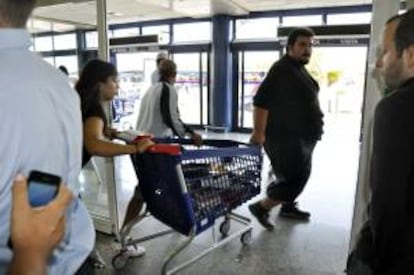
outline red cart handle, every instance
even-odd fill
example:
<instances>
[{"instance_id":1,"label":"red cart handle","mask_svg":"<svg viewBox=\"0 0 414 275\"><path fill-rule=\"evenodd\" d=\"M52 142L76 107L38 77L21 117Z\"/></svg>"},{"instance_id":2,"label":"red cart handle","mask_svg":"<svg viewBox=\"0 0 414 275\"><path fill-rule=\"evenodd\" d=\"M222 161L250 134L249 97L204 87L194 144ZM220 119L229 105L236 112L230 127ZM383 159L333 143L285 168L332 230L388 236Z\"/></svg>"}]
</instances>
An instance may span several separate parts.
<instances>
[{"instance_id":1,"label":"red cart handle","mask_svg":"<svg viewBox=\"0 0 414 275\"><path fill-rule=\"evenodd\" d=\"M151 139L154 137L151 135L140 135L136 137L134 137L136 138L132 140L132 143L137 143L137 142L142 140L145 139Z\"/></svg>"},{"instance_id":2,"label":"red cart handle","mask_svg":"<svg viewBox=\"0 0 414 275\"><path fill-rule=\"evenodd\" d=\"M165 144L160 143L152 145L148 148L147 152L154 153L162 154L166 154L170 155L177 156L181 154L181 146L178 144ZM146 139L150 139L154 137L150 135L141 135L136 137L133 141L133 143L135 143L141 140Z\"/></svg>"},{"instance_id":3,"label":"red cart handle","mask_svg":"<svg viewBox=\"0 0 414 275\"><path fill-rule=\"evenodd\" d=\"M154 144L148 148L148 152L153 153L166 154L170 155L177 156L181 154L181 146L178 144Z\"/></svg>"}]
</instances>

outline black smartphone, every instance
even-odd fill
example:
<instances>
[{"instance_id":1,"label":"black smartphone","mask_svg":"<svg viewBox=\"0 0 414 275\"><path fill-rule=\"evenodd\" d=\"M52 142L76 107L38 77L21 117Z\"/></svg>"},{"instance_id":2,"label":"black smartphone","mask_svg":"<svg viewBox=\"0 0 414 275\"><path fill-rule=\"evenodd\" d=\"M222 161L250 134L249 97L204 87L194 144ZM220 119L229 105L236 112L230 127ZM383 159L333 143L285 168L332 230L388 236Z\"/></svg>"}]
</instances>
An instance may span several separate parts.
<instances>
[{"instance_id":1,"label":"black smartphone","mask_svg":"<svg viewBox=\"0 0 414 275\"><path fill-rule=\"evenodd\" d=\"M29 201L32 207L37 207L42 206L47 204L54 199L58 192L61 179L59 176L38 171L31 171L29 175L28 182L28 193Z\"/></svg>"}]
</instances>

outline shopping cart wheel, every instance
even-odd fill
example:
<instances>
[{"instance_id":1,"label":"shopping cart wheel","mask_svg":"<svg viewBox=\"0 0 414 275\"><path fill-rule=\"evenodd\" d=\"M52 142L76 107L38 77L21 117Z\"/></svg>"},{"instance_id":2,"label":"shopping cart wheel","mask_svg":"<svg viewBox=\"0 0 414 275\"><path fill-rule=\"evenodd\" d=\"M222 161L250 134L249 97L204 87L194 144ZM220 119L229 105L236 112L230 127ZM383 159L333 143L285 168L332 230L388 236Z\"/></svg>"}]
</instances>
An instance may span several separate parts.
<instances>
[{"instance_id":1,"label":"shopping cart wheel","mask_svg":"<svg viewBox=\"0 0 414 275\"><path fill-rule=\"evenodd\" d=\"M252 235L252 231L250 230L242 234L240 240L243 245L248 245L250 243Z\"/></svg>"},{"instance_id":2,"label":"shopping cart wheel","mask_svg":"<svg viewBox=\"0 0 414 275\"><path fill-rule=\"evenodd\" d=\"M219 227L220 233L221 233L223 237L227 236L230 230L230 220L227 219L225 220L220 224L220 229Z\"/></svg>"},{"instance_id":3,"label":"shopping cart wheel","mask_svg":"<svg viewBox=\"0 0 414 275\"><path fill-rule=\"evenodd\" d=\"M112 262L112 266L116 269L118 270L124 268L126 265L129 258L128 256L121 252L119 253L113 257Z\"/></svg>"}]
</instances>

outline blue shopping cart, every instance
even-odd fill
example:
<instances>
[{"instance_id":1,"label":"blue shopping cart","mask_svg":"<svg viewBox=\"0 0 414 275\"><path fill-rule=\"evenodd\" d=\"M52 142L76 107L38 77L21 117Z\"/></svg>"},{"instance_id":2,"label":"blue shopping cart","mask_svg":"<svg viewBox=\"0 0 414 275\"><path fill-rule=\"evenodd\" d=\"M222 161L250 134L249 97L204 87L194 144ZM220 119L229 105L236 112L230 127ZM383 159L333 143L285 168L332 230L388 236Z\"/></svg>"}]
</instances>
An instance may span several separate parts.
<instances>
[{"instance_id":1,"label":"blue shopping cart","mask_svg":"<svg viewBox=\"0 0 414 275\"><path fill-rule=\"evenodd\" d=\"M249 219L231 211L243 203L260 193L262 157L261 148L230 140L204 140L202 147L197 147L191 144L191 140L181 139L155 139L156 143L147 153L131 156L139 181L140 188L148 211L157 219L188 238L174 249L166 259L162 268L162 274L172 274L194 262L218 247L223 245L236 237L241 236L242 244L248 244L250 240L252 227ZM194 237L214 225L217 218L224 217L224 221L220 225L219 230L224 238L195 257L169 270L167 268L172 259L191 243ZM171 229L139 239L127 241L125 238L131 229L140 219L136 219L125 232L121 232L121 239L122 249L112 260L114 268L119 269L126 265L128 259L123 252L127 246L132 245L170 233ZM240 223L245 227L229 235L231 219Z\"/></svg>"}]
</instances>

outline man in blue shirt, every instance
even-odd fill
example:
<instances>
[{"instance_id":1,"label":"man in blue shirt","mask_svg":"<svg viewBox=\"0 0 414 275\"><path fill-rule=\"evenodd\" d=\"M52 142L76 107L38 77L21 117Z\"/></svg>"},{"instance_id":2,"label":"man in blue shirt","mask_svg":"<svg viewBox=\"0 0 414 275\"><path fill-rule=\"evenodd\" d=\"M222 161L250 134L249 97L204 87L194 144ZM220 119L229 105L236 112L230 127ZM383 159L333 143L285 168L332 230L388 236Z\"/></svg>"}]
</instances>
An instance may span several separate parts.
<instances>
[{"instance_id":1,"label":"man in blue shirt","mask_svg":"<svg viewBox=\"0 0 414 275\"><path fill-rule=\"evenodd\" d=\"M0 178L0 274L5 274L11 260L13 251L8 248L7 244L10 234L11 190L14 176L19 173L27 176L31 170L38 170L60 176L76 198L79 193L79 186L78 177L81 166L82 142L82 124L79 99L76 92L71 88L65 76L47 63L37 54L29 51L31 42L29 33L25 30L26 22L35 5L36 0L0 0L0 115L2 126L0 133L0 165L1 169ZM79 199L74 199L66 214L66 226L65 235L62 241L54 251L48 263L48 274L57 275L72 275L77 272L93 248L95 237L93 225L89 215L84 205Z\"/></svg>"}]
</instances>

